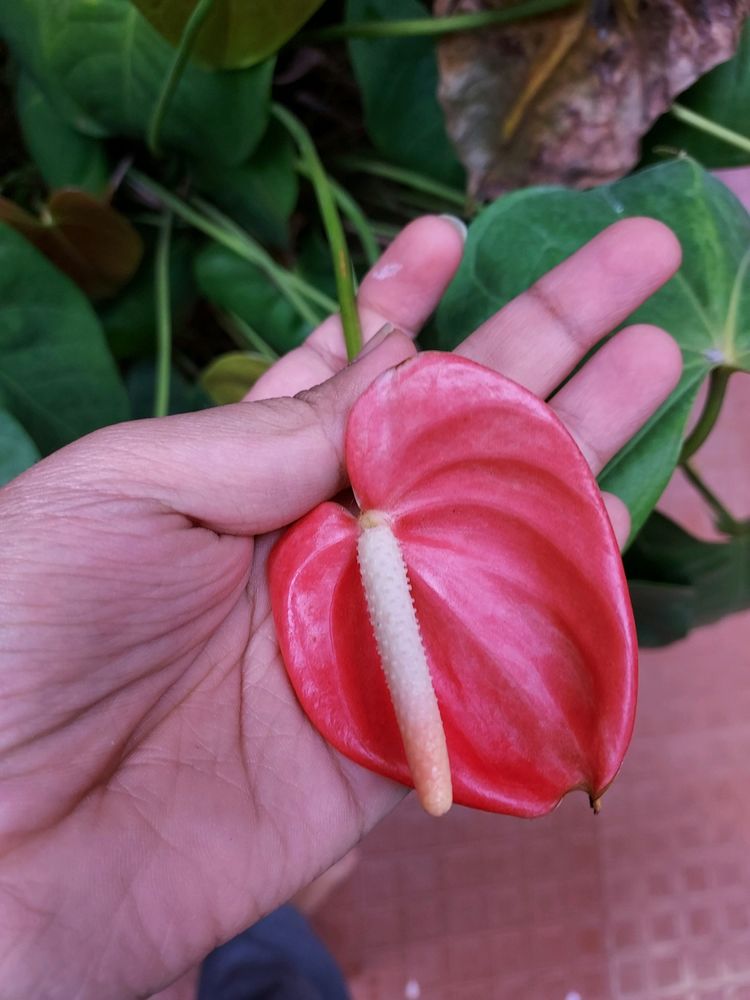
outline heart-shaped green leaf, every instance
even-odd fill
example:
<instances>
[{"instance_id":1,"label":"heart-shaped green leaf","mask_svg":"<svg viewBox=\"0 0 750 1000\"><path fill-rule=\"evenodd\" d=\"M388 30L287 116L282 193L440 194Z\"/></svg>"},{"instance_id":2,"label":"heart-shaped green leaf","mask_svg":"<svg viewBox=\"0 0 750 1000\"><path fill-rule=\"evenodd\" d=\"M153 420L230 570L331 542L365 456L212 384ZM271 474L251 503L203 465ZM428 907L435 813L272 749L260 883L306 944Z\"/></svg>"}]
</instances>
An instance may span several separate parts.
<instances>
[{"instance_id":1,"label":"heart-shaped green leaf","mask_svg":"<svg viewBox=\"0 0 750 1000\"><path fill-rule=\"evenodd\" d=\"M0 409L0 486L2 486L36 462L40 457L39 451L32 440L18 421L6 410Z\"/></svg>"},{"instance_id":2,"label":"heart-shaped green leaf","mask_svg":"<svg viewBox=\"0 0 750 1000\"><path fill-rule=\"evenodd\" d=\"M716 621L729 614L750 608L750 532L721 542L709 542L695 538L664 515L655 511L647 521L625 559L640 644L647 646L661 646L682 638L694 627Z\"/></svg>"},{"instance_id":3,"label":"heart-shaped green leaf","mask_svg":"<svg viewBox=\"0 0 750 1000\"><path fill-rule=\"evenodd\" d=\"M143 140L166 75L174 60L174 51L129 0L15 0L0 4L0 35L6 39L13 53L63 117L81 131L93 136L126 135ZM188 64L173 97L160 133L164 148L226 163L240 163L249 156L265 130L269 105L272 64L266 63L242 72L212 72Z\"/></svg>"},{"instance_id":4,"label":"heart-shaped green leaf","mask_svg":"<svg viewBox=\"0 0 750 1000\"><path fill-rule=\"evenodd\" d=\"M635 533L653 508L677 463L687 418L703 381L712 370L721 366L750 370L750 216L727 188L692 161L683 159L646 170L615 184L580 193L556 188L534 188L512 193L489 206L471 226L463 262L439 309L435 342L441 349L451 349L480 323L608 225L626 216L651 216L662 220L676 232L683 249L683 264L677 275L630 317L628 321L653 323L664 327L681 344L685 369L679 384L662 408L612 461L601 476L601 486L621 496L630 509Z\"/></svg>"},{"instance_id":5,"label":"heart-shaped green leaf","mask_svg":"<svg viewBox=\"0 0 750 1000\"><path fill-rule=\"evenodd\" d=\"M446 132L443 113L437 99L438 73L434 39L415 37L365 40L356 38L349 43L350 55L363 100L367 132L374 145L389 161L421 172L443 182L463 185L465 174ZM428 13L418 0L347 0L347 20L351 22L428 17Z\"/></svg>"},{"instance_id":6,"label":"heart-shaped green leaf","mask_svg":"<svg viewBox=\"0 0 750 1000\"><path fill-rule=\"evenodd\" d=\"M750 21L746 21L737 51L734 56L701 78L697 83L678 98L679 103L717 124L750 138ZM659 147L685 151L697 159L706 167L732 167L750 163L750 153L700 130L678 121L673 115L664 115L643 141L644 152L651 153Z\"/></svg>"},{"instance_id":7,"label":"heart-shaped green leaf","mask_svg":"<svg viewBox=\"0 0 750 1000\"><path fill-rule=\"evenodd\" d=\"M0 394L8 411L20 422L41 452L45 454L101 426L126 419L129 414L125 393L96 317L84 295L21 236L5 225L0 225Z\"/></svg>"},{"instance_id":8,"label":"heart-shaped green leaf","mask_svg":"<svg viewBox=\"0 0 750 1000\"><path fill-rule=\"evenodd\" d=\"M75 187L100 196L108 185L109 169L103 143L78 131L66 121L28 74L22 73L18 82L16 94L16 107L26 146L49 188Z\"/></svg>"},{"instance_id":9,"label":"heart-shaped green leaf","mask_svg":"<svg viewBox=\"0 0 750 1000\"><path fill-rule=\"evenodd\" d=\"M324 0L235 0L214 0L213 6L200 30L193 52L196 59L213 68L234 69L251 66L273 54L304 24L321 5ZM161 34L173 44L177 44L190 17L197 5L198 0L131 0Z\"/></svg>"},{"instance_id":10,"label":"heart-shaped green leaf","mask_svg":"<svg viewBox=\"0 0 750 1000\"><path fill-rule=\"evenodd\" d=\"M127 219L108 204L83 191L66 189L53 193L39 220L8 200L0 197L0 219L18 231L69 277L92 299L110 298L132 278L141 260L143 249L141 237Z\"/></svg>"}]
</instances>

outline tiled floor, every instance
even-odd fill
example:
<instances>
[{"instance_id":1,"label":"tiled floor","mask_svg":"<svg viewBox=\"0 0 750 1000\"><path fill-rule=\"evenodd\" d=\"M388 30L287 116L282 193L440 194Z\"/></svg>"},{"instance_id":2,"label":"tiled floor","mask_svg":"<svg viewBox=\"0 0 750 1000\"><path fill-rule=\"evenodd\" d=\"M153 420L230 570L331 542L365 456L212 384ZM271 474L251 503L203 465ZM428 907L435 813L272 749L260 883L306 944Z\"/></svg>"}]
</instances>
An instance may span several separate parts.
<instances>
[{"instance_id":1,"label":"tiled floor","mask_svg":"<svg viewBox=\"0 0 750 1000\"><path fill-rule=\"evenodd\" d=\"M413 801L407 801L364 842L362 865L321 912L317 926L348 973L356 1000L728 1000L750 1000L750 613L695 632L688 640L661 651L644 652L641 662L641 694L636 734L620 776L605 797L601 816L593 817L583 795L570 797L548 818L527 822L458 809L438 821L423 815ZM719 432L696 462L738 516L750 516L750 378L735 378ZM674 481L665 497L665 508L693 530L711 535L701 504L683 481Z\"/></svg>"}]
</instances>

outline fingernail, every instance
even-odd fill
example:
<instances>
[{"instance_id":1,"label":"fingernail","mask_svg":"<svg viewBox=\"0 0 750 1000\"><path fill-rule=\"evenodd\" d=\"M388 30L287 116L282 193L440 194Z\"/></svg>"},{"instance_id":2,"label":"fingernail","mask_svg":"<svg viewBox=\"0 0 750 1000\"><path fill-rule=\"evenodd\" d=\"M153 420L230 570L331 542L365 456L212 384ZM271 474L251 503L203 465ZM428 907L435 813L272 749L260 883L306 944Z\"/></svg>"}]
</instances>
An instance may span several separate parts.
<instances>
[{"instance_id":1,"label":"fingernail","mask_svg":"<svg viewBox=\"0 0 750 1000\"><path fill-rule=\"evenodd\" d=\"M358 356L360 358L370 353L378 347L395 329L392 323L387 323L377 331L363 347Z\"/></svg>"},{"instance_id":2,"label":"fingernail","mask_svg":"<svg viewBox=\"0 0 750 1000\"><path fill-rule=\"evenodd\" d=\"M449 214L441 214L440 217L452 225L459 234L463 242L465 242L468 234L468 229L466 225L459 217Z\"/></svg>"}]
</instances>

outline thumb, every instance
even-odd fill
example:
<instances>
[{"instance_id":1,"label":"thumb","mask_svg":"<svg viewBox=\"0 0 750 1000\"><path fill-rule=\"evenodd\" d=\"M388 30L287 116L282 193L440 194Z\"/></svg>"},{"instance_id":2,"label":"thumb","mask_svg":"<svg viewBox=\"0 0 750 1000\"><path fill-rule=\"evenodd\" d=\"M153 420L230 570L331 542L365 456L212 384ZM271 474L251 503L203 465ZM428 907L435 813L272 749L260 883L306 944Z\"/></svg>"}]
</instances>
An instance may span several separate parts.
<instances>
[{"instance_id":1,"label":"thumb","mask_svg":"<svg viewBox=\"0 0 750 1000\"><path fill-rule=\"evenodd\" d=\"M148 498L218 532L247 535L263 533L284 526L341 490L347 483L343 457L346 420L352 405L378 374L412 356L416 350L407 336L395 330L331 379L297 396L228 405L201 412L130 423L103 430L86 440L98 456L89 455L85 465L93 470L97 487L134 499Z\"/></svg>"}]
</instances>

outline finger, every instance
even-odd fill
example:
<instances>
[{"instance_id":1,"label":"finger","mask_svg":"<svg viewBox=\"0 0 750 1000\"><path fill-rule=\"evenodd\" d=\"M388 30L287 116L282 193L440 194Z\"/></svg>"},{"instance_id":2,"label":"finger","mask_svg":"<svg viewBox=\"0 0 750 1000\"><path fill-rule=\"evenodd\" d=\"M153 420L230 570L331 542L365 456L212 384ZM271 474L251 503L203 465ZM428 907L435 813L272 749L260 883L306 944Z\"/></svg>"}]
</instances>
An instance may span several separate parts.
<instances>
[{"instance_id":1,"label":"finger","mask_svg":"<svg viewBox=\"0 0 750 1000\"><path fill-rule=\"evenodd\" d=\"M357 296L364 343L387 324L414 336L435 309L460 262L464 241L460 221L451 217L427 216L412 222L397 236L363 280ZM347 364L340 316L328 317L301 346L283 357L255 384L245 398L254 400L294 394L328 379Z\"/></svg>"},{"instance_id":2,"label":"finger","mask_svg":"<svg viewBox=\"0 0 750 1000\"><path fill-rule=\"evenodd\" d=\"M609 227L488 320L457 349L459 353L501 372L544 398L553 391L595 343L620 323L679 268L681 253L677 239L666 226L652 219L633 218L623 220Z\"/></svg>"},{"instance_id":3,"label":"finger","mask_svg":"<svg viewBox=\"0 0 750 1000\"><path fill-rule=\"evenodd\" d=\"M624 548L629 536L631 519L627 506L621 499L612 493L604 492L602 496L618 545L620 549Z\"/></svg>"},{"instance_id":4,"label":"finger","mask_svg":"<svg viewBox=\"0 0 750 1000\"><path fill-rule=\"evenodd\" d=\"M324 384L304 394L304 398L282 398L223 406L203 411L106 428L71 446L79 451L78 467L95 483L100 494L110 487L121 499L155 500L161 510L178 513L221 534L256 535L284 526L341 490L347 483L343 459L344 432L349 409L376 376L416 353L410 338L393 331L383 341Z\"/></svg>"},{"instance_id":5,"label":"finger","mask_svg":"<svg viewBox=\"0 0 750 1000\"><path fill-rule=\"evenodd\" d=\"M625 329L612 338L570 381L553 396L550 403L575 439L595 474L599 473L607 463L647 421L678 383L682 368L682 357L678 345L667 333L656 327L641 325Z\"/></svg>"}]
</instances>

